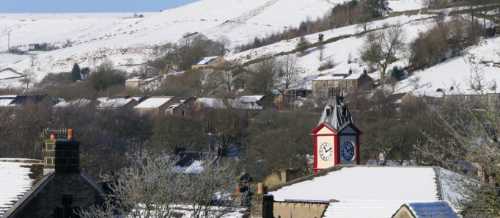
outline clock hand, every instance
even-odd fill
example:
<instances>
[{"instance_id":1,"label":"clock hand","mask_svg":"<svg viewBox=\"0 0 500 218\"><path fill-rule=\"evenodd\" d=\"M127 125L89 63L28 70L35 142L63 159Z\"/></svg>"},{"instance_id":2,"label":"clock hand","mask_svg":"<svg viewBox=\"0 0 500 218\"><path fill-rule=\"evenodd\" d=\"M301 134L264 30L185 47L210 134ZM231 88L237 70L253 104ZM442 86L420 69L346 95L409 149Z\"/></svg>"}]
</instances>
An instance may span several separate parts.
<instances>
[{"instance_id":1,"label":"clock hand","mask_svg":"<svg viewBox=\"0 0 500 218\"><path fill-rule=\"evenodd\" d=\"M328 152L332 150L332 148L331 148L327 150L324 151Z\"/></svg>"}]
</instances>

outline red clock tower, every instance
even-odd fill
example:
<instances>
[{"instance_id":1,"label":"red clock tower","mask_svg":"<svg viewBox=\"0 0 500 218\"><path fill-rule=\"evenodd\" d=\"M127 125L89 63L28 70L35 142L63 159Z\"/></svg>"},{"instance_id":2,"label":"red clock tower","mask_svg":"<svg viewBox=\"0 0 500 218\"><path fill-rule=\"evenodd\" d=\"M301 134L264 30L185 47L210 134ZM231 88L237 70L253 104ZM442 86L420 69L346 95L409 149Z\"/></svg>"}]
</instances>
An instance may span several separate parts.
<instances>
[{"instance_id":1,"label":"red clock tower","mask_svg":"<svg viewBox=\"0 0 500 218\"><path fill-rule=\"evenodd\" d=\"M360 139L361 131L354 125L352 117L347 107L344 103L344 98L337 96L330 100L325 107L320 120L317 126L312 131L314 155L314 164L313 169L315 173L323 169L327 169L342 164L360 164Z\"/></svg>"}]
</instances>

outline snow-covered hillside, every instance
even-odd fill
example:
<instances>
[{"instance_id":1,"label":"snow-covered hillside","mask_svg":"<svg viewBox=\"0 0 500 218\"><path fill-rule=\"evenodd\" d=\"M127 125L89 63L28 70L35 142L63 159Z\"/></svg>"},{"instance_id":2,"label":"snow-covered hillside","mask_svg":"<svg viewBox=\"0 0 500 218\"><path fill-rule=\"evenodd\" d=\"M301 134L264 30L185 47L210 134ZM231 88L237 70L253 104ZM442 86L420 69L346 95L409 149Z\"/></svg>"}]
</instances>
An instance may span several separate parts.
<instances>
[{"instance_id":1,"label":"snow-covered hillside","mask_svg":"<svg viewBox=\"0 0 500 218\"><path fill-rule=\"evenodd\" d=\"M258 36L263 36L292 27L296 27L302 21L322 16L335 5L348 0L201 0L178 8L155 13L142 13L140 17L125 13L75 14L0 14L0 62L0 69L10 67L22 72L28 69L35 71L37 79L41 79L48 73L54 72L69 71L73 63L93 67L108 59L113 61L117 65L126 65L142 63L152 57L149 50L152 46L169 42L174 42L181 38L184 34L197 32L202 33L213 39L226 38L231 42L232 47L249 41ZM39 43L48 43L62 48L46 52L39 52L28 55L18 55L6 54L9 34L11 47L18 47L27 48L30 44ZM411 10L421 8L424 0L391 0L390 5L396 11Z\"/></svg>"},{"instance_id":2,"label":"snow-covered hillside","mask_svg":"<svg viewBox=\"0 0 500 218\"><path fill-rule=\"evenodd\" d=\"M336 74L344 74L351 70L360 70L360 67L356 67L352 62L357 62L356 66L362 64L360 58L360 52L365 41L365 34L356 35L364 30L358 25L352 25L323 32L325 40L346 36L323 46L323 49L315 48L308 49L304 54L295 53L291 54L297 57L298 64L304 73L300 75L301 78L296 85L310 89L312 85L311 81L321 76ZM409 43L416 38L419 32L424 32L430 28L435 23L431 15L418 14L410 16L404 15L388 18L371 22L368 25L368 30L374 30L379 31L385 26L401 25L404 32L405 43ZM287 41L283 41L266 46L234 54L228 56L228 59L243 62L251 61L264 56L270 56L285 52L289 52L294 50L300 38L296 38ZM318 70L322 63L332 60L335 65L333 69L322 71ZM305 36L306 39L311 42L317 42L319 33ZM376 78L377 74L370 75ZM406 65L404 61L399 64ZM404 54L399 55L404 57ZM321 52L322 56L320 61Z\"/></svg>"},{"instance_id":3,"label":"snow-covered hillside","mask_svg":"<svg viewBox=\"0 0 500 218\"><path fill-rule=\"evenodd\" d=\"M412 92L417 95L436 96L441 96L444 94L467 94L490 93L498 93L500 90L500 63L500 37L484 40L478 45L471 48L464 52L464 55L426 69L416 72L410 77L399 84L398 92ZM480 83L484 87L480 90L473 90L472 86L477 87Z\"/></svg>"},{"instance_id":4,"label":"snow-covered hillside","mask_svg":"<svg viewBox=\"0 0 500 218\"><path fill-rule=\"evenodd\" d=\"M483 39L480 44L467 49L462 56L455 58L427 69L415 72L408 78L399 83L396 88L396 92L403 93L411 92L418 95L437 96L443 95L443 91L447 94L470 94L478 91L471 90L471 82L480 83L483 87L482 92L498 92L500 81L500 37L489 39ZM355 73L367 67L360 59L360 54L366 40L366 34L361 34L364 27L353 25L321 32L326 41L333 39L332 41L325 44L322 49L315 47L308 49L304 54L292 53L299 42L299 38L283 41L262 47L228 55L228 59L238 61L243 63L252 61L263 57L276 56L280 57L284 53L297 57L298 64L303 70L304 74L301 74L296 86L312 89L312 80L325 76L336 74L344 74L351 70ZM405 15L390 17L368 23L368 30L382 31L384 25L392 26L398 24L402 26L404 41L407 45L416 39L418 33L427 31L435 25L435 14L417 14L412 16ZM389 69L393 66L404 67L408 66L408 53L402 53L397 55L400 60L392 64ZM333 61L335 68L319 71L320 66L327 61ZM317 42L319 33L304 36L308 41L313 43ZM377 72L369 75L376 79L380 76ZM458 8L444 9L449 12Z\"/></svg>"}]
</instances>

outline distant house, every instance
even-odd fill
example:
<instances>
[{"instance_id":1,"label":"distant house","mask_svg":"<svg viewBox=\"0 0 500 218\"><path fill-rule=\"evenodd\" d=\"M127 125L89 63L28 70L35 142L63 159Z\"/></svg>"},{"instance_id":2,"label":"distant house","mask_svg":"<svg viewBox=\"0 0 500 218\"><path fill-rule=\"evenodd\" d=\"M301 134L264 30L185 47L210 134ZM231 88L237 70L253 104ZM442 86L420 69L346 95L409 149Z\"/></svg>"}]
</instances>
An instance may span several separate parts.
<instances>
[{"instance_id":1,"label":"distant house","mask_svg":"<svg viewBox=\"0 0 500 218\"><path fill-rule=\"evenodd\" d=\"M30 96L22 95L2 95L4 96L0 96L0 108L10 108L24 106L30 104L34 104L39 103L44 100L46 96L42 95L34 95Z\"/></svg>"},{"instance_id":2,"label":"distant house","mask_svg":"<svg viewBox=\"0 0 500 218\"><path fill-rule=\"evenodd\" d=\"M200 98L197 98L195 102L195 110L198 111L205 109L226 109L227 107L226 102L221 98L204 97Z\"/></svg>"},{"instance_id":3,"label":"distant house","mask_svg":"<svg viewBox=\"0 0 500 218\"><path fill-rule=\"evenodd\" d=\"M97 109L104 110L112 110L121 109L132 108L139 103L140 99L141 98L127 97L115 97L111 98L107 97L97 98Z\"/></svg>"},{"instance_id":4,"label":"distant house","mask_svg":"<svg viewBox=\"0 0 500 218\"><path fill-rule=\"evenodd\" d=\"M192 66L192 69L198 69L196 70L211 68L217 68L223 66L224 62L225 64L225 59L221 56L212 56L210 57L205 57L200 61L196 64Z\"/></svg>"},{"instance_id":5,"label":"distant house","mask_svg":"<svg viewBox=\"0 0 500 218\"><path fill-rule=\"evenodd\" d=\"M436 201L438 202L414 203L407 203L401 206L399 210L391 217L393 218L451 218L458 218L457 214L454 211L447 202L443 201Z\"/></svg>"},{"instance_id":6,"label":"distant house","mask_svg":"<svg viewBox=\"0 0 500 218\"><path fill-rule=\"evenodd\" d=\"M251 95L247 96L242 96L231 100L231 105L234 109L249 110L260 110L264 109L263 105L263 101L265 97L264 95Z\"/></svg>"},{"instance_id":7,"label":"distant house","mask_svg":"<svg viewBox=\"0 0 500 218\"><path fill-rule=\"evenodd\" d=\"M169 105L169 102L175 97L169 96L159 96L155 97L152 97L148 98L137 105L133 108L141 114L147 114L158 115L163 114Z\"/></svg>"},{"instance_id":8,"label":"distant house","mask_svg":"<svg viewBox=\"0 0 500 218\"><path fill-rule=\"evenodd\" d=\"M125 84L126 88L131 89L136 89L146 91L155 89L161 85L161 80L162 82L161 76L157 76L149 78L134 77L126 80Z\"/></svg>"},{"instance_id":9,"label":"distant house","mask_svg":"<svg viewBox=\"0 0 500 218\"><path fill-rule=\"evenodd\" d=\"M64 101L64 100L59 102L53 106L54 108L58 109L72 107L85 107L90 105L91 103L92 105L92 100L87 99L83 98L82 99L78 99L71 101Z\"/></svg>"},{"instance_id":10,"label":"distant house","mask_svg":"<svg viewBox=\"0 0 500 218\"><path fill-rule=\"evenodd\" d=\"M15 105L14 103L17 97L17 95L2 95L4 96L0 96L0 107L4 108L7 107L14 107Z\"/></svg>"},{"instance_id":11,"label":"distant house","mask_svg":"<svg viewBox=\"0 0 500 218\"><path fill-rule=\"evenodd\" d=\"M296 88L292 88L285 90L282 92L277 93L273 100L274 105L278 110L282 110L286 107L298 107L302 106L307 99L312 93L312 91L310 88L302 87L294 87Z\"/></svg>"},{"instance_id":12,"label":"distant house","mask_svg":"<svg viewBox=\"0 0 500 218\"><path fill-rule=\"evenodd\" d=\"M345 92L352 92L356 90L367 90L372 88L374 84L373 80L365 71L357 72L353 72L351 69L348 73L342 74L332 74L316 78L312 83L312 92L315 97L329 97L340 91Z\"/></svg>"},{"instance_id":13,"label":"distant house","mask_svg":"<svg viewBox=\"0 0 500 218\"><path fill-rule=\"evenodd\" d=\"M165 111L165 114L168 115L182 117L191 117L194 110L194 106L195 104L196 98L192 97L184 98L177 97L175 98L169 102L169 105Z\"/></svg>"}]
</instances>

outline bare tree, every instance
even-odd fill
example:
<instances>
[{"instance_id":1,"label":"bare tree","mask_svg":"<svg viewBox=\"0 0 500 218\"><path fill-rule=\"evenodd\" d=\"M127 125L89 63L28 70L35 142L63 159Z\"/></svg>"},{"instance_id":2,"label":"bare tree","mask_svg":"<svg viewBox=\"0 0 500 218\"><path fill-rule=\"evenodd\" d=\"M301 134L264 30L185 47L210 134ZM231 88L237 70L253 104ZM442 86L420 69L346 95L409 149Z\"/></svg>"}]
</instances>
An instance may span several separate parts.
<instances>
[{"instance_id":1,"label":"bare tree","mask_svg":"<svg viewBox=\"0 0 500 218\"><path fill-rule=\"evenodd\" d=\"M249 75L247 76L246 89L252 93L263 93L267 94L271 92L275 86L276 81L278 76L278 71L277 62L275 58L270 58L253 65L249 69Z\"/></svg>"},{"instance_id":2,"label":"bare tree","mask_svg":"<svg viewBox=\"0 0 500 218\"><path fill-rule=\"evenodd\" d=\"M405 47L403 31L401 25L397 25L389 27L386 26L384 30L375 32L369 33L366 39L364 47L361 52L361 58L370 65L375 66L380 73L380 78L382 82L385 80L385 76L388 66L396 61L398 52L402 51Z\"/></svg>"},{"instance_id":3,"label":"bare tree","mask_svg":"<svg viewBox=\"0 0 500 218\"><path fill-rule=\"evenodd\" d=\"M108 179L113 180L110 187L112 193L107 197L103 206L96 206L80 212L82 218L111 217L117 214L129 217L148 218L185 216L194 218L203 217L219 217L232 212L234 208L230 196L236 185L235 177L229 164L204 163L200 173L190 174L182 171L175 166L176 159L165 155L156 156L148 152L141 152L130 159L132 162L130 167L125 168L114 175L108 176Z\"/></svg>"},{"instance_id":4,"label":"bare tree","mask_svg":"<svg viewBox=\"0 0 500 218\"><path fill-rule=\"evenodd\" d=\"M278 78L282 84L283 86L282 88L286 90L290 88L290 86L298 80L299 76L303 71L298 65L297 61L297 57L294 55L288 55L278 61L278 75L277 73Z\"/></svg>"},{"instance_id":5,"label":"bare tree","mask_svg":"<svg viewBox=\"0 0 500 218\"><path fill-rule=\"evenodd\" d=\"M500 216L500 199L496 193L495 188L498 183L495 177L500 171L500 145L498 141L498 134L499 128L494 109L489 108L484 102L470 101L458 96L456 97L446 97L442 104L434 105L430 108L428 115L433 119L428 120L435 126L431 129L422 130L425 140L415 146L418 156L427 162L426 163L440 166L460 172L464 170L462 165L458 163L465 162L471 163L477 167L478 174L474 176L481 182L467 184L461 194L466 197L466 201L462 202L464 209L464 217L496 217ZM485 96L478 95L478 100Z\"/></svg>"},{"instance_id":6,"label":"bare tree","mask_svg":"<svg viewBox=\"0 0 500 218\"><path fill-rule=\"evenodd\" d=\"M33 70L29 69L28 69L24 71L23 70L23 75L24 74L20 81L24 84L26 85L26 89L27 91L32 83L33 83L34 79L34 74Z\"/></svg>"}]
</instances>

